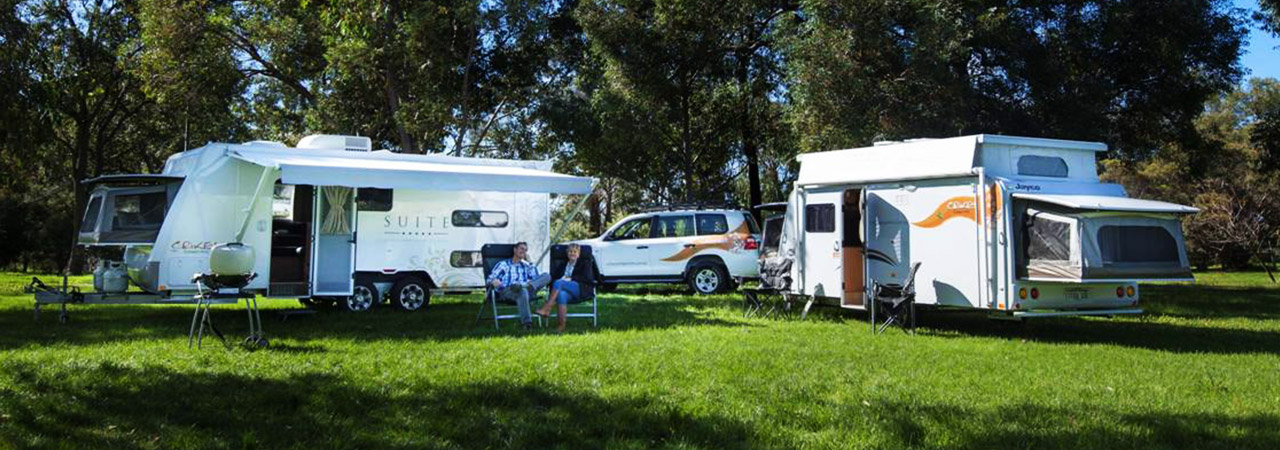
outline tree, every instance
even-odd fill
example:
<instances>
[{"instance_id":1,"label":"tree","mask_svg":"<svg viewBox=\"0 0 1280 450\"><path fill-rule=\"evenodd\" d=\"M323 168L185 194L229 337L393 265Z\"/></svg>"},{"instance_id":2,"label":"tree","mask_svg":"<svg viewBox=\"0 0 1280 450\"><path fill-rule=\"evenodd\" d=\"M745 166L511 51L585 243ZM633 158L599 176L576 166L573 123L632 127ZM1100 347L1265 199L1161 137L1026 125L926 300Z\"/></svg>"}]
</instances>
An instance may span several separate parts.
<instances>
[{"instance_id":1,"label":"tree","mask_svg":"<svg viewBox=\"0 0 1280 450\"><path fill-rule=\"evenodd\" d=\"M1203 113L1194 121L1197 141L1167 146L1147 160L1138 162L1112 160L1105 163L1104 179L1124 183L1131 195L1191 204L1201 209L1200 213L1186 217L1184 221L1190 258L1200 267L1218 264L1230 269L1244 269L1277 246L1280 230L1280 167L1275 158L1275 130L1271 118L1280 113L1280 82L1273 79L1252 79L1247 86L1217 96L1206 103ZM1201 171L1192 170L1191 162L1201 154L1213 154L1213 163Z\"/></svg>"},{"instance_id":2,"label":"tree","mask_svg":"<svg viewBox=\"0 0 1280 450\"><path fill-rule=\"evenodd\" d=\"M797 115L794 119L805 151L865 145L873 140L989 133L1046 136L1109 142L1119 156L1140 159L1150 155L1151 150L1194 134L1193 122L1206 98L1233 85L1240 75L1237 59L1244 29L1223 1L1187 0L1168 2L1126 1L939 2L916 0L908 1L805 2L804 19L788 52Z\"/></svg>"}]
</instances>

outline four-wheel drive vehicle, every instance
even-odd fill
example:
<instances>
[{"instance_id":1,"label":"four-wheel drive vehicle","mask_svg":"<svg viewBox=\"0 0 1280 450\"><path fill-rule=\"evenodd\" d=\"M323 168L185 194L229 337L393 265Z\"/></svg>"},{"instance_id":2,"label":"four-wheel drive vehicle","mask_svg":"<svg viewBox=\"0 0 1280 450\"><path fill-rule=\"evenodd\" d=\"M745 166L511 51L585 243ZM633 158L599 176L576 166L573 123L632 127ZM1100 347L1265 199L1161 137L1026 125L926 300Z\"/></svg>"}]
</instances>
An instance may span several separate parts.
<instances>
[{"instance_id":1,"label":"four-wheel drive vehicle","mask_svg":"<svg viewBox=\"0 0 1280 450\"><path fill-rule=\"evenodd\" d=\"M592 247L601 279L601 288L608 290L622 283L687 283L699 294L710 294L731 289L736 286L736 280L758 277L759 228L749 213L733 210L675 210L633 215L623 219L597 238L578 242Z\"/></svg>"}]
</instances>

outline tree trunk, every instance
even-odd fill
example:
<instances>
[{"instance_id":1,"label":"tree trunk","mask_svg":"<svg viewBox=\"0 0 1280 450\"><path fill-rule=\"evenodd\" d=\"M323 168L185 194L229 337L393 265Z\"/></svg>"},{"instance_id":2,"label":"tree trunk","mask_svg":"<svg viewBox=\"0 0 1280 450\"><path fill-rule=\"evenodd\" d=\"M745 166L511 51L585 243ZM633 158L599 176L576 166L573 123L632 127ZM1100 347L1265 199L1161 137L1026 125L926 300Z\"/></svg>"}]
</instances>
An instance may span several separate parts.
<instances>
[{"instance_id":1,"label":"tree trunk","mask_svg":"<svg viewBox=\"0 0 1280 450\"><path fill-rule=\"evenodd\" d=\"M741 95L743 99L741 109L742 114L739 123L744 155L746 159L749 185L749 203L747 207L758 222L760 218L760 212L752 208L762 202L762 194L759 165L759 152L751 112L751 106L753 102L753 92L750 86L749 72L751 54L749 50L744 49L737 52L737 76Z\"/></svg>"},{"instance_id":2,"label":"tree trunk","mask_svg":"<svg viewBox=\"0 0 1280 450\"><path fill-rule=\"evenodd\" d=\"M593 236L599 236L602 231L602 220L600 208L601 208L601 199L599 189L591 193L588 199L587 204L589 216L589 230Z\"/></svg>"}]
</instances>

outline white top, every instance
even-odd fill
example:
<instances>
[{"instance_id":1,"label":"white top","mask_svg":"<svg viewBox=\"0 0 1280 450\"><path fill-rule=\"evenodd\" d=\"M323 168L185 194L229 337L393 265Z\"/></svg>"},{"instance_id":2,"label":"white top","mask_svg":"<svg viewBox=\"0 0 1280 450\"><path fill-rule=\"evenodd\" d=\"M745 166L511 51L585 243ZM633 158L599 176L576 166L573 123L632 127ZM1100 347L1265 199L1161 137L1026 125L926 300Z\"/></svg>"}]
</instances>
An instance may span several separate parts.
<instances>
[{"instance_id":1,"label":"white top","mask_svg":"<svg viewBox=\"0 0 1280 450\"><path fill-rule=\"evenodd\" d=\"M1183 213L1187 214L1199 212L1197 208L1172 203L1123 197L1090 195L1063 195L1045 194L1013 193L1012 197L1016 198L1043 202L1076 209L1107 211L1150 212L1163 213Z\"/></svg>"},{"instance_id":2,"label":"white top","mask_svg":"<svg viewBox=\"0 0 1280 450\"><path fill-rule=\"evenodd\" d=\"M952 138L911 140L899 143L883 143L868 147L803 154L796 156L801 166L796 186L851 185L901 181L974 176L976 167L985 167L989 175L1014 176L1016 159L1011 158L1027 153L1063 157L1073 161L1063 161L1073 165L1074 178L1083 178L1096 181L1093 160L1095 152L1106 151L1106 145L1094 142L993 135L973 135Z\"/></svg>"},{"instance_id":3,"label":"white top","mask_svg":"<svg viewBox=\"0 0 1280 450\"><path fill-rule=\"evenodd\" d=\"M256 165L280 169L282 183L293 184L362 187L391 189L402 188L427 190L521 192L572 194L590 194L594 182L592 178L571 176L515 165L498 165L489 160L476 160L480 164L465 164L467 158L461 158L398 154L384 151L362 152L335 150L273 148L261 146L228 146L227 155ZM544 168L550 165L539 162Z\"/></svg>"}]
</instances>

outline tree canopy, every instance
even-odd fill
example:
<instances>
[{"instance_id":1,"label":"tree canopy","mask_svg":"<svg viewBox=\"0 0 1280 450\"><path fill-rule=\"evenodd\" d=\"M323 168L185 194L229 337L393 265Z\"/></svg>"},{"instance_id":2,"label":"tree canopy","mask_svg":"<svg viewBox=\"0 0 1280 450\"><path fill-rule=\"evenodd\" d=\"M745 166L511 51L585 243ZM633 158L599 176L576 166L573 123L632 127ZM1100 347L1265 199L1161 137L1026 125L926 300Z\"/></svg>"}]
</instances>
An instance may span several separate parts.
<instances>
[{"instance_id":1,"label":"tree canopy","mask_svg":"<svg viewBox=\"0 0 1280 450\"><path fill-rule=\"evenodd\" d=\"M867 145L876 140L995 133L1104 141L1111 146L1116 177L1164 167L1186 179L1211 180L1219 160L1247 141L1249 168L1272 170L1280 147L1280 113L1263 100L1236 101L1232 90L1240 81L1239 55L1247 19L1224 0L1015 1L985 0L748 0L727 3L702 0L0 0L0 186L2 265L60 261L85 195L77 181L108 172L157 172L168 155L211 141L279 140L289 143L312 133L363 134L391 151L519 158L554 158L558 170L602 178L582 233L597 232L617 214L648 202L727 201L744 206L783 199L795 174L794 154ZM1225 126L1219 108L1244 104L1259 109L1243 123ZM1277 2L1264 0L1258 17L1276 31Z\"/></svg>"}]
</instances>

